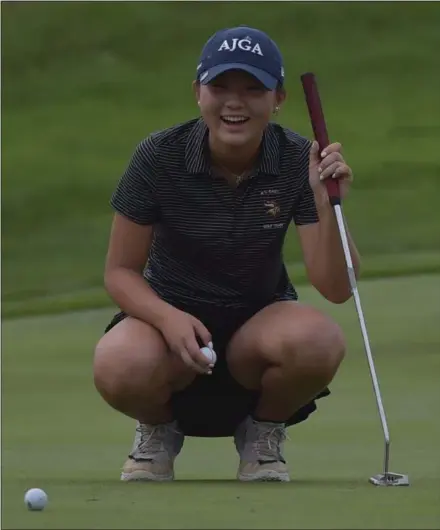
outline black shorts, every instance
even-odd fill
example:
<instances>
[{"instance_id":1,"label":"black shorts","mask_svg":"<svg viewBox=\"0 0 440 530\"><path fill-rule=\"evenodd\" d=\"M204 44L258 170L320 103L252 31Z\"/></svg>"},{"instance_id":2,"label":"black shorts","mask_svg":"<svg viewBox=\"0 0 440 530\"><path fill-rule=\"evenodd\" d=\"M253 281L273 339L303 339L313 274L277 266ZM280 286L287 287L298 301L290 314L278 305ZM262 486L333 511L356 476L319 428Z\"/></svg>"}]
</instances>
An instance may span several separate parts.
<instances>
[{"instance_id":1,"label":"black shorts","mask_svg":"<svg viewBox=\"0 0 440 530\"><path fill-rule=\"evenodd\" d=\"M175 306L191 314L200 320L205 325L212 335L212 339L218 359L211 376L198 375L192 383L182 391L173 394L171 402L174 417L185 435L200 437L217 437L232 436L239 423L248 415L253 413L259 398L259 391L249 391L236 382L229 372L225 357L226 348L234 333L260 309L236 309L200 306ZM316 404L314 400L298 410L288 421L287 425L297 424L307 419L310 414L316 410ZM118 312L104 331L108 331L128 315ZM315 398L317 399L329 395L330 391L326 389Z\"/></svg>"}]
</instances>

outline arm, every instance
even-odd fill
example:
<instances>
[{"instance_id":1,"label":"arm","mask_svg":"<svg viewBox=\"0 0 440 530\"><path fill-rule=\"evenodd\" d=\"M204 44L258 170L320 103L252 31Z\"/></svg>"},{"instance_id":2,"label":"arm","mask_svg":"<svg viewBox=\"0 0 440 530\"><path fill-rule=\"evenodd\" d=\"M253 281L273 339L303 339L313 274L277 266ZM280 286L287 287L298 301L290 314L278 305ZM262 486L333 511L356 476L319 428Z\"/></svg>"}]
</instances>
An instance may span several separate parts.
<instances>
[{"instance_id":1,"label":"arm","mask_svg":"<svg viewBox=\"0 0 440 530\"><path fill-rule=\"evenodd\" d=\"M151 288L143 276L143 269L147 260L153 236L153 226L137 224L121 215L116 213L113 221L105 268L104 281L107 292L119 307L128 314L154 326L159 329L171 306L160 298Z\"/></svg>"},{"instance_id":2,"label":"arm","mask_svg":"<svg viewBox=\"0 0 440 530\"><path fill-rule=\"evenodd\" d=\"M351 292L343 250L335 215L332 207L328 201L316 205L319 221L315 223L297 227L305 265L308 277L313 286L329 301L335 303L343 303L351 297ZM358 277L360 265L360 256L347 229L347 235L356 278Z\"/></svg>"},{"instance_id":3,"label":"arm","mask_svg":"<svg viewBox=\"0 0 440 530\"><path fill-rule=\"evenodd\" d=\"M329 202L328 195L323 179L334 174L351 176L351 171L343 160L339 152L340 144L334 144L327 149L330 154L320 161L316 144L312 149L307 148L302 154L302 160L304 185L302 197L294 215L294 219L299 237L307 274L313 286L328 300L334 303L343 303L351 297L351 291L343 249L333 208ZM360 265L360 256L347 229L347 235L356 278L358 277ZM347 194L350 178L340 180L340 185L343 195Z\"/></svg>"},{"instance_id":4,"label":"arm","mask_svg":"<svg viewBox=\"0 0 440 530\"><path fill-rule=\"evenodd\" d=\"M112 197L111 204L116 211L112 226L104 274L104 284L109 295L124 312L158 328L163 320L165 314L171 307L156 294L143 277L143 269L147 261L152 241L155 223L160 222L160 208L156 193L156 148L152 139L146 139L138 145Z\"/></svg>"},{"instance_id":5,"label":"arm","mask_svg":"<svg viewBox=\"0 0 440 530\"><path fill-rule=\"evenodd\" d=\"M197 340L197 335L206 346L213 338L202 322L191 315L179 310L161 299L149 285L142 273L148 258L154 234L154 226L161 221L160 205L157 195L156 148L151 137L138 146L110 202L116 211L113 222L105 268L104 281L107 292L120 308L129 315L149 324L160 331L170 350L181 357L184 363L199 373L209 373L212 367L209 360L200 350Z\"/></svg>"}]
</instances>

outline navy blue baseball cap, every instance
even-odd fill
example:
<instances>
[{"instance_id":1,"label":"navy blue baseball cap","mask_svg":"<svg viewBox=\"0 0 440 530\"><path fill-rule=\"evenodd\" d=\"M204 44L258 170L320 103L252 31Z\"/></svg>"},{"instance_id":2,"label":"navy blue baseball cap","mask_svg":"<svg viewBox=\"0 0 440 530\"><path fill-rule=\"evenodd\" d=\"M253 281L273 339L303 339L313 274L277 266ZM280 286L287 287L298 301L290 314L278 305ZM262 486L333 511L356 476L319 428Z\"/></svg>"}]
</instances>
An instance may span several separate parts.
<instances>
[{"instance_id":1,"label":"navy blue baseball cap","mask_svg":"<svg viewBox=\"0 0 440 530\"><path fill-rule=\"evenodd\" d=\"M269 91L284 84L284 71L282 55L276 43L265 33L259 30L245 26L240 26L218 31L204 45L197 68L197 80L202 84L207 84L220 74L230 70L243 70L257 78Z\"/></svg>"}]
</instances>

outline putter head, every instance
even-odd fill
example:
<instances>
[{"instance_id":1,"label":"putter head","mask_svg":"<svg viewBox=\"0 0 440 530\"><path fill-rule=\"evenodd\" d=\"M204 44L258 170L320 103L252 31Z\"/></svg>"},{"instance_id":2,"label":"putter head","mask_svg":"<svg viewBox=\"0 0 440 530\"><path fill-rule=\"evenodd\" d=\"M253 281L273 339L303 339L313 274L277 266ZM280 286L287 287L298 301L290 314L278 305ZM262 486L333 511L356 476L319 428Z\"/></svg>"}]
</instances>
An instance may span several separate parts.
<instances>
[{"instance_id":1,"label":"putter head","mask_svg":"<svg viewBox=\"0 0 440 530\"><path fill-rule=\"evenodd\" d=\"M408 475L399 474L395 473L388 472L387 474L383 473L384 474L379 474L372 477L369 480L370 483L377 486L409 486L409 479Z\"/></svg>"}]
</instances>

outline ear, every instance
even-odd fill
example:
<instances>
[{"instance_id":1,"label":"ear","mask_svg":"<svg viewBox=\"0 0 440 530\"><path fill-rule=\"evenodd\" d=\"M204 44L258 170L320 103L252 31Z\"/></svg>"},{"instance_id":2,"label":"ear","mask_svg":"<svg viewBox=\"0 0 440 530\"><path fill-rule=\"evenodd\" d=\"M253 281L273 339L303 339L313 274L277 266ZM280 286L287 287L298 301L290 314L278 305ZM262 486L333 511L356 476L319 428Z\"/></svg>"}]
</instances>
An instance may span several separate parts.
<instances>
[{"instance_id":1,"label":"ear","mask_svg":"<svg viewBox=\"0 0 440 530\"><path fill-rule=\"evenodd\" d=\"M192 86L194 95L195 95L197 103L199 104L200 98L200 83L197 81L193 81Z\"/></svg>"},{"instance_id":2,"label":"ear","mask_svg":"<svg viewBox=\"0 0 440 530\"><path fill-rule=\"evenodd\" d=\"M275 93L276 107L279 109L285 101L287 97L287 94L285 89L283 88L278 88Z\"/></svg>"}]
</instances>

